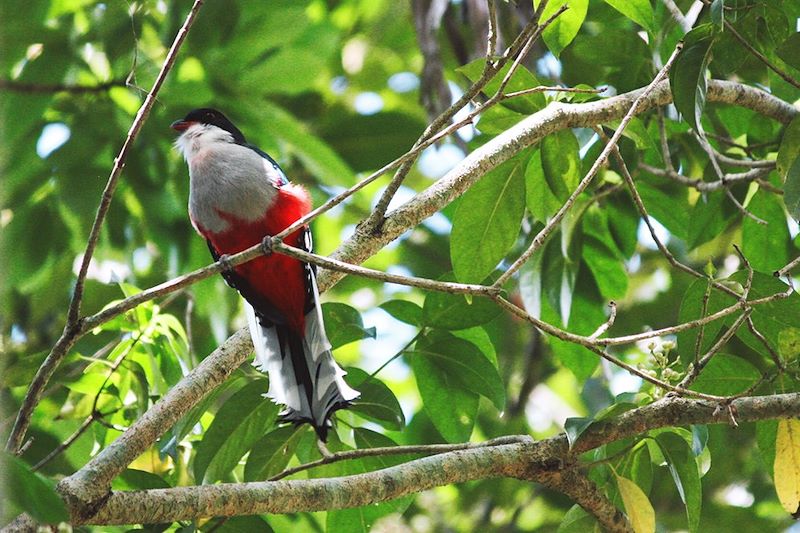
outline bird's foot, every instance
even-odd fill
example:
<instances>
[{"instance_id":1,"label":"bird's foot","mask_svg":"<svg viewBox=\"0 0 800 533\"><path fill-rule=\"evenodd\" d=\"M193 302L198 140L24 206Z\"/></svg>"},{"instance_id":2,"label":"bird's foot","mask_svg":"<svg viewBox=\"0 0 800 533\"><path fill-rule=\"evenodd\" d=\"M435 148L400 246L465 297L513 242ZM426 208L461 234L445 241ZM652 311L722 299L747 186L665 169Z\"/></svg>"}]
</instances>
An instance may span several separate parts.
<instances>
[{"instance_id":1,"label":"bird's foot","mask_svg":"<svg viewBox=\"0 0 800 533\"><path fill-rule=\"evenodd\" d=\"M273 251L273 236L268 235L263 238L261 245L261 249L264 255L268 256L272 255Z\"/></svg>"},{"instance_id":2,"label":"bird's foot","mask_svg":"<svg viewBox=\"0 0 800 533\"><path fill-rule=\"evenodd\" d=\"M321 440L317 440L317 445L319 450L321 454L324 458L328 458L333 457L333 453L328 449L325 443Z\"/></svg>"},{"instance_id":3,"label":"bird's foot","mask_svg":"<svg viewBox=\"0 0 800 533\"><path fill-rule=\"evenodd\" d=\"M221 266L223 272L227 272L231 271L235 268L231 263L231 256L227 254L223 254L218 257L218 262Z\"/></svg>"}]
</instances>

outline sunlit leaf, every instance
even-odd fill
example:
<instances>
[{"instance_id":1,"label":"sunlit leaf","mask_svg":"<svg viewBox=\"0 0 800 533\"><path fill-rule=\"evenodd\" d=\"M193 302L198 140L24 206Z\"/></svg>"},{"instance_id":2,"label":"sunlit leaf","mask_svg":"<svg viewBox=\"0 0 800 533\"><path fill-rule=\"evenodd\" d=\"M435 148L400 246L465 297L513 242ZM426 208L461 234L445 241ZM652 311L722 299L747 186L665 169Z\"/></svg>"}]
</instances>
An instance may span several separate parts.
<instances>
[{"instance_id":1,"label":"sunlit leaf","mask_svg":"<svg viewBox=\"0 0 800 533\"><path fill-rule=\"evenodd\" d=\"M526 161L521 158L515 158L489 172L464 195L454 216L451 238L450 253L455 276L460 281L466 283L481 283L505 256L516 241L520 229L525 206L525 188L524 173Z\"/></svg>"},{"instance_id":2,"label":"sunlit leaf","mask_svg":"<svg viewBox=\"0 0 800 533\"><path fill-rule=\"evenodd\" d=\"M604 0L607 3L630 19L649 31L654 31L655 29L653 12L651 4L649 0Z\"/></svg>"},{"instance_id":3,"label":"sunlit leaf","mask_svg":"<svg viewBox=\"0 0 800 533\"><path fill-rule=\"evenodd\" d=\"M412 302L404 300L390 300L381 304L379 307L384 310L396 319L411 325L418 326L422 323L422 308L418 305Z\"/></svg>"},{"instance_id":4,"label":"sunlit leaf","mask_svg":"<svg viewBox=\"0 0 800 533\"><path fill-rule=\"evenodd\" d=\"M577 34L586 16L589 2L588 0L566 0L562 2L549 2L543 11L540 20L546 21L557 12L562 5L567 4L568 9L555 19L550 26L545 29L543 36L545 42L550 50L554 55L558 56L564 48L570 44ZM539 0L534 0L534 6L538 8Z\"/></svg>"}]
</instances>

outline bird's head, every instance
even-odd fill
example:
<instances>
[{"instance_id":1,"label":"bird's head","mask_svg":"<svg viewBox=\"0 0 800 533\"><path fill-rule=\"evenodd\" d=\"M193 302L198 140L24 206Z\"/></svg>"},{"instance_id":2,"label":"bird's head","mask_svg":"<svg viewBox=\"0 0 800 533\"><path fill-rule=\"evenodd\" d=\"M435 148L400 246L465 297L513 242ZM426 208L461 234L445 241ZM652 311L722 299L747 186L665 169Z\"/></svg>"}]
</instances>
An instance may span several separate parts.
<instances>
[{"instance_id":1,"label":"bird's head","mask_svg":"<svg viewBox=\"0 0 800 533\"><path fill-rule=\"evenodd\" d=\"M187 159L195 151L206 145L219 142L245 144L246 140L242 132L220 111L210 108L201 108L190 111L183 119L175 120L170 127L181 134L176 141L176 146Z\"/></svg>"}]
</instances>

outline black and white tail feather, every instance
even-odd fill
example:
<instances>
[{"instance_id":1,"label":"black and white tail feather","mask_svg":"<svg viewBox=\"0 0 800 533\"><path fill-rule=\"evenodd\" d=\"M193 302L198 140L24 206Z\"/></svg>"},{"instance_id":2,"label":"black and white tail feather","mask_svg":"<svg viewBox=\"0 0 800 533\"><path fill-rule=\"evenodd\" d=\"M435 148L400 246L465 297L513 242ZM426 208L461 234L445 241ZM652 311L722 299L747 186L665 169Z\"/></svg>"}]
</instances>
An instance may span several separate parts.
<instances>
[{"instance_id":1,"label":"black and white tail feather","mask_svg":"<svg viewBox=\"0 0 800 533\"><path fill-rule=\"evenodd\" d=\"M289 329L275 324L266 325L258 317L254 308L246 301L245 306L249 326L255 349L254 367L269 374L270 387L266 396L285 407L280 416L284 421L298 424L308 422L314 427L320 439L325 442L331 424L330 417L336 410L347 407L360 394L345 383L343 377L345 373L335 362L331 353L331 347L324 329L315 278L312 270L311 279L313 295L313 306L305 316L305 332L302 338Z\"/></svg>"},{"instance_id":2,"label":"black and white tail feather","mask_svg":"<svg viewBox=\"0 0 800 533\"><path fill-rule=\"evenodd\" d=\"M321 441L326 442L328 429L332 426L330 418L336 410L348 407L361 394L346 384L343 377L346 373L334 361L331 351L331 345L325 333L314 266L305 264L306 282L305 330L302 337L285 325L285 321L279 312L252 290L248 282L233 271L224 272L223 276L229 285L238 290L245 300L245 310L255 351L254 367L269 374L270 386L266 396L278 404L286 406L280 414L281 421L298 424L311 423ZM303 230L301 246L309 252L312 248L310 229ZM209 247L216 260L220 257L209 241Z\"/></svg>"}]
</instances>

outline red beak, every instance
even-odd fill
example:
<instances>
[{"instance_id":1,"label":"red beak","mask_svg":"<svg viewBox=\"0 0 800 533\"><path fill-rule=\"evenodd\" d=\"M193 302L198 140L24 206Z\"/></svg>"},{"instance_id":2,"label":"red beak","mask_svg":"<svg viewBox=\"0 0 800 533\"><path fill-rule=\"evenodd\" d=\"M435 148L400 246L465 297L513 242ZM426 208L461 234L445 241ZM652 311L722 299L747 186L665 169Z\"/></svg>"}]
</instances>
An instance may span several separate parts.
<instances>
[{"instance_id":1,"label":"red beak","mask_svg":"<svg viewBox=\"0 0 800 533\"><path fill-rule=\"evenodd\" d=\"M172 123L170 127L177 131L182 132L189 128L195 122L187 121L180 119L182 120L177 120Z\"/></svg>"}]
</instances>

